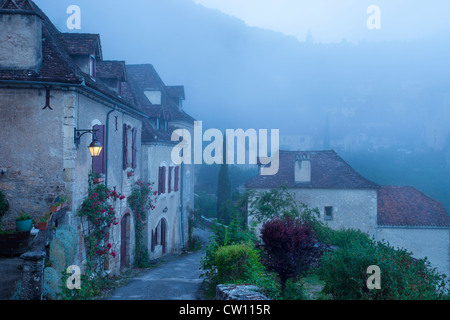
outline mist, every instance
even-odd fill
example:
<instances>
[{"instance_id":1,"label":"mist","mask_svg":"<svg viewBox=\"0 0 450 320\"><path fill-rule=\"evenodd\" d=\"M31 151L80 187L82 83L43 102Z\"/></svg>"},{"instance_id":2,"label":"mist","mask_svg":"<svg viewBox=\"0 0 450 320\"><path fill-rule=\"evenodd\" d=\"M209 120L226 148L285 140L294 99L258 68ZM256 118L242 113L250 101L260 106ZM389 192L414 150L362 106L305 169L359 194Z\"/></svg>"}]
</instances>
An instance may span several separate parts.
<instances>
[{"instance_id":1,"label":"mist","mask_svg":"<svg viewBox=\"0 0 450 320\"><path fill-rule=\"evenodd\" d=\"M38 4L62 32L71 32L66 25L68 5L78 4L82 11L82 29L75 32L100 33L105 59L125 60L128 64L152 63L167 85L184 85L186 92L185 110L195 118L203 122L204 128L231 129L280 129L281 149L302 150L335 149L362 174L378 183L414 186L442 202L450 209L450 172L450 22L443 17L447 3L440 2L429 5L402 1L390 5L384 1L379 2L385 11L382 30L367 30L365 26L366 14L352 20L348 15L361 7L364 11L367 3L344 7L339 12L348 14L334 24L325 19L300 29L297 34L270 29L270 23L259 28L255 13L245 21L215 9L207 8L191 0L137 1L61 1L37 0ZM365 27L356 30L356 23ZM399 15L396 21L393 12Z\"/></svg>"}]
</instances>

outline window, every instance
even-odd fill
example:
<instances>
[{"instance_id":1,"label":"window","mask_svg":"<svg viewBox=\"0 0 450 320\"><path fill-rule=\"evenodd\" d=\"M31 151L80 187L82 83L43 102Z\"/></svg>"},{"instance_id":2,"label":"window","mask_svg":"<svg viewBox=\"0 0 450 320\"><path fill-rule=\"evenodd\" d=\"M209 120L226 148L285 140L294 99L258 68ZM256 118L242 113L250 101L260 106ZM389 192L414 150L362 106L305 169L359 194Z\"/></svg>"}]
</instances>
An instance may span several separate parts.
<instances>
[{"instance_id":1,"label":"window","mask_svg":"<svg viewBox=\"0 0 450 320\"><path fill-rule=\"evenodd\" d=\"M333 207L329 206L326 206L324 209L324 219L327 220L332 220L333 218Z\"/></svg>"}]
</instances>

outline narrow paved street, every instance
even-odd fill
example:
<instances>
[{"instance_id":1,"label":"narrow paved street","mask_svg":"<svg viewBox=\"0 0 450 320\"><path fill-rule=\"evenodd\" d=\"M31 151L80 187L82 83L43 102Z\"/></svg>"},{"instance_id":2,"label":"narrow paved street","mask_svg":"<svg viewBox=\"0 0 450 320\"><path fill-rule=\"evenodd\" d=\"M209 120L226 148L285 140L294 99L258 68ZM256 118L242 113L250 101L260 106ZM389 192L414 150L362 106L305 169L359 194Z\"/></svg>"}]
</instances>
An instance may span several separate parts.
<instances>
[{"instance_id":1,"label":"narrow paved street","mask_svg":"<svg viewBox=\"0 0 450 320\"><path fill-rule=\"evenodd\" d=\"M109 295L108 300L203 300L202 285L202 279L199 277L201 273L200 266L200 261L204 254L204 249L196 252L181 255L168 258L166 262L134 278L127 284L115 290ZM194 235L199 236L206 244L210 233L206 230L196 229Z\"/></svg>"}]
</instances>

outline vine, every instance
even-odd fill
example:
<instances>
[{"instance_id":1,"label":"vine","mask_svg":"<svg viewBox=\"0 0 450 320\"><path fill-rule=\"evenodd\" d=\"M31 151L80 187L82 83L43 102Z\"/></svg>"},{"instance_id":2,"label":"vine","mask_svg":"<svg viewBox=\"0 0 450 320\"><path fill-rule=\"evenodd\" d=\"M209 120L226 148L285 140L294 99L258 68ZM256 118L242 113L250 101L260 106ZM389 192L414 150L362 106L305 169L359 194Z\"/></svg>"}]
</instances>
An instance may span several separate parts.
<instances>
[{"instance_id":1,"label":"vine","mask_svg":"<svg viewBox=\"0 0 450 320\"><path fill-rule=\"evenodd\" d=\"M105 258L108 253L113 257L117 255L111 250L112 246L109 242L109 236L110 226L118 224L115 208L112 204L117 200L122 200L126 197L110 190L103 184L94 185L94 178L92 174L89 177L89 184L88 195L78 211L78 215L87 219L88 223L87 233L85 235L85 240L87 264L87 269L90 274L97 274L103 270Z\"/></svg>"},{"instance_id":2,"label":"vine","mask_svg":"<svg viewBox=\"0 0 450 320\"><path fill-rule=\"evenodd\" d=\"M144 229L147 219L149 211L155 209L154 203L156 203L156 199L157 192L152 192L152 187L155 183L143 183L142 181L138 181L133 188L131 193L127 200L129 206L133 212L135 224L135 245L134 266L142 268L149 266L150 259L148 250L144 240ZM152 196L156 197L152 198Z\"/></svg>"}]
</instances>

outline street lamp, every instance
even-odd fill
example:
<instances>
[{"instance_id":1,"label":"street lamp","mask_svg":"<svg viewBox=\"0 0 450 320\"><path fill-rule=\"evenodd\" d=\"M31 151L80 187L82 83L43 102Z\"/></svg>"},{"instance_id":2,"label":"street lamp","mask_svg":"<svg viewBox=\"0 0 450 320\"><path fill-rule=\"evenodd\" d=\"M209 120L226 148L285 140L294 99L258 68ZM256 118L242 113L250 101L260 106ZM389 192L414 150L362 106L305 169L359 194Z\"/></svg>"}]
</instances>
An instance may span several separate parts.
<instances>
[{"instance_id":1,"label":"street lamp","mask_svg":"<svg viewBox=\"0 0 450 320\"><path fill-rule=\"evenodd\" d=\"M91 133L92 133L93 137L93 141L92 142L89 146L88 148L92 157L99 157L103 148L102 144L98 141L95 135L95 132L99 130L77 130L75 127L74 132L74 142L78 149L80 142L81 138L84 134Z\"/></svg>"}]
</instances>

